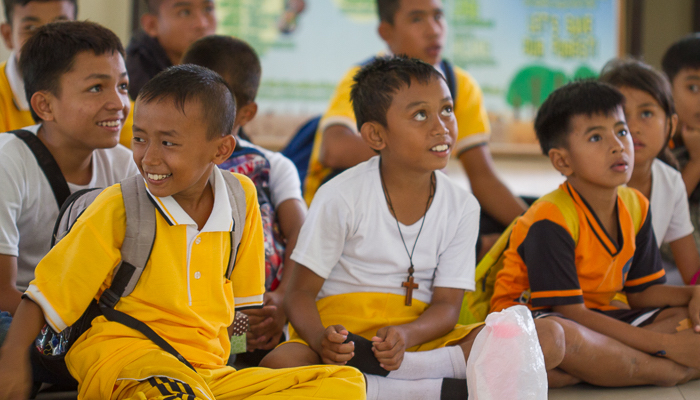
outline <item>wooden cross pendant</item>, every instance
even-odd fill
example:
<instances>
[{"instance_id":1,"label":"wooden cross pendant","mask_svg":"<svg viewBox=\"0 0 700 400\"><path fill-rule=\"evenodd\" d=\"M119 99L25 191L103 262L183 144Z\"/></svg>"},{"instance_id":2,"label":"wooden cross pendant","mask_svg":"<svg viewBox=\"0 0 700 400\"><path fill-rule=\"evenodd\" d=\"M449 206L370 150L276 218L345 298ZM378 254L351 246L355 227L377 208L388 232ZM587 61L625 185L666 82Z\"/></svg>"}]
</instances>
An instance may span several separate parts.
<instances>
[{"instance_id":1,"label":"wooden cross pendant","mask_svg":"<svg viewBox=\"0 0 700 400\"><path fill-rule=\"evenodd\" d=\"M414 278L413 276L409 276L407 280L407 281L402 283L402 287L406 287L406 294L405 305L407 306L411 306L412 304L412 295L413 289L417 289L419 286L419 284L414 283Z\"/></svg>"}]
</instances>

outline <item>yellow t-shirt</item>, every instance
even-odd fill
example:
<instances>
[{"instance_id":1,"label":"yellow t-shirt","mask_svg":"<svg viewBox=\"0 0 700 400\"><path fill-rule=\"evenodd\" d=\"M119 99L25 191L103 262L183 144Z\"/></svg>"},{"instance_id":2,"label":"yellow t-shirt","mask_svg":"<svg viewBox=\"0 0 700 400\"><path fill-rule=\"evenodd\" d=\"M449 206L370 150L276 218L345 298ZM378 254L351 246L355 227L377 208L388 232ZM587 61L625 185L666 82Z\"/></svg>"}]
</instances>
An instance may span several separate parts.
<instances>
[{"instance_id":1,"label":"yellow t-shirt","mask_svg":"<svg viewBox=\"0 0 700 400\"><path fill-rule=\"evenodd\" d=\"M13 93L5 70L7 62L2 62L0 65L0 132L4 132L21 128L36 124L29 111L20 110L15 101Z\"/></svg>"},{"instance_id":2,"label":"yellow t-shirt","mask_svg":"<svg viewBox=\"0 0 700 400\"><path fill-rule=\"evenodd\" d=\"M235 174L245 190L247 209L245 221L238 222L244 229L235 266L229 281L224 277L230 254L230 231L232 222L229 203L223 178L217 167L213 170L215 204L209 219L203 228L188 240L187 224L193 222L172 197L160 198L152 197L156 206L156 237L149 260L133 292L119 301L115 308L145 323L168 342L196 368L217 368L225 365L229 356L230 343L226 328L233 322L235 309L262 306L264 290L264 256L263 233L255 186L246 176ZM120 261L120 251L126 228L124 205L120 185L116 184L104 190L76 222L68 235L57 244L37 266L35 278L25 293L41 307L48 323L58 332L76 322L92 300L97 299L111 282L113 269ZM157 346L137 331L100 316L93 320L91 328L73 345L66 358L69 371L82 383L94 379L113 384L122 368Z\"/></svg>"},{"instance_id":3,"label":"yellow t-shirt","mask_svg":"<svg viewBox=\"0 0 700 400\"><path fill-rule=\"evenodd\" d=\"M456 97L454 111L458 126L458 137L453 154L457 155L470 148L486 143L489 138L490 127L486 110L483 104L482 92L476 81L465 70L452 65L455 77ZM304 197L309 206L319 186L332 170L322 165L319 161L319 156L323 131L328 127L337 124L346 126L356 133L358 132L350 95L354 76L362 67L358 65L349 70L337 86L328 108L321 119L316 133L307 175L304 184Z\"/></svg>"}]
</instances>

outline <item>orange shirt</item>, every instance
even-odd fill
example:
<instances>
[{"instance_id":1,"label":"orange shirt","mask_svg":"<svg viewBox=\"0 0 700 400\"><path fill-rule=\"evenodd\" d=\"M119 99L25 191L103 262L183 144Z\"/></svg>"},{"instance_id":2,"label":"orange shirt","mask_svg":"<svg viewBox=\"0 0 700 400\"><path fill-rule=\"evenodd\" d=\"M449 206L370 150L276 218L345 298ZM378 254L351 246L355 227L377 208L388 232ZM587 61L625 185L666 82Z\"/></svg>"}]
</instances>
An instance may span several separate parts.
<instances>
[{"instance_id":1,"label":"orange shirt","mask_svg":"<svg viewBox=\"0 0 700 400\"><path fill-rule=\"evenodd\" d=\"M547 309L553 306L585 303L587 308L603 310L616 309L610 303L617 292L639 292L654 284L663 283L666 279L653 233L648 200L636 190L625 187L618 188L617 212L618 216L618 244L614 243L586 202L567 181L559 188L559 198L573 201L573 208L557 204L550 200L537 202L521 217L513 228L505 255L503 270L498 273L491 302L491 311L498 311L516 304L524 304L533 309ZM566 222L564 212L575 212L579 221L578 242ZM620 196L622 190L639 200L627 205ZM642 227L637 231L632 214L641 211Z\"/></svg>"}]
</instances>

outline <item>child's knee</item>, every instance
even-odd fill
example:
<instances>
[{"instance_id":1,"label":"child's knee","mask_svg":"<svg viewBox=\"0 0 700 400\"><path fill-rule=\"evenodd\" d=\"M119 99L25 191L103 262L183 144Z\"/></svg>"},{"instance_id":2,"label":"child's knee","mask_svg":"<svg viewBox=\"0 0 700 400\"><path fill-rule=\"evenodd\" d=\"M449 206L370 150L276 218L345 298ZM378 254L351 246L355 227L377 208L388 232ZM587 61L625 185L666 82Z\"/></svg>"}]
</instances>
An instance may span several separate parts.
<instances>
[{"instance_id":1,"label":"child's knee","mask_svg":"<svg viewBox=\"0 0 700 400\"><path fill-rule=\"evenodd\" d=\"M544 356L545 366L547 370L557 367L562 361L564 357L566 344L564 329L555 321L548 319L535 320L535 325L542 350Z\"/></svg>"}]
</instances>

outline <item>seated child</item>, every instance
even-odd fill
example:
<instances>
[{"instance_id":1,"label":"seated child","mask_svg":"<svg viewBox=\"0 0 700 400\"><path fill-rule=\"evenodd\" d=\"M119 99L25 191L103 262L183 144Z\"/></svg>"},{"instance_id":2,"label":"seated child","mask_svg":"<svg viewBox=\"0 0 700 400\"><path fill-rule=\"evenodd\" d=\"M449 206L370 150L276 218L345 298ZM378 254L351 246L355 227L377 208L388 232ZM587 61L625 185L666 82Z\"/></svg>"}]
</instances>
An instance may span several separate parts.
<instances>
[{"instance_id":1,"label":"seated child","mask_svg":"<svg viewBox=\"0 0 700 400\"><path fill-rule=\"evenodd\" d=\"M260 61L253 48L242 40L230 37L212 35L199 40L190 47L183 58L183 63L194 64L206 67L220 74L226 81L236 101L237 108L233 131L237 142L236 149L229 159L220 164L219 168L247 175L256 185L261 211L265 244L265 283L264 308L244 311L249 316L250 330L247 334L248 340L248 350L270 350L279 344L287 320L282 302L291 274L293 263L290 258L306 213L306 205L302 198L297 170L293 163L282 154L268 150L242 139L238 135L239 130L255 117L257 111L256 96L261 74ZM254 354L241 356L249 364L257 365L267 351L259 351Z\"/></svg>"},{"instance_id":2,"label":"seated child","mask_svg":"<svg viewBox=\"0 0 700 400\"><path fill-rule=\"evenodd\" d=\"M444 78L434 67L416 59L394 57L376 59L357 74L352 92L352 101L362 138L380 155L344 172L320 188L311 206L292 257L297 262L285 297L285 309L293 327L290 331L291 339L272 351L260 365L278 368L320 363L352 365L366 373L368 399L411 399L466 398L466 361L475 337L482 325L456 326L464 291L474 289L475 241L478 233L479 205L472 195L456 186L439 170L445 167L457 137L457 127L450 94ZM560 328L543 320L538 329L548 369L556 367L563 353Z\"/></svg>"},{"instance_id":3,"label":"seated child","mask_svg":"<svg viewBox=\"0 0 700 400\"><path fill-rule=\"evenodd\" d=\"M35 134L51 155L60 169L59 178L66 195L81 189L109 186L138 173L130 151L118 144L119 133L130 110L127 88L128 80L124 63L124 50L118 37L111 31L94 23L76 22L60 22L41 26L23 46L20 66L34 117L40 124L25 128ZM0 311L14 313L20 302L22 293L34 277L34 268L49 250L53 226L61 205L31 149L14 134L1 134L0 139L0 227Z\"/></svg>"},{"instance_id":4,"label":"seated child","mask_svg":"<svg viewBox=\"0 0 700 400\"><path fill-rule=\"evenodd\" d=\"M667 50L662 59L662 67L671 84L672 92L678 118L678 125L673 137L673 152L680 164L682 175L688 195L691 220L695 229L694 236L696 247L700 245L700 186L700 131L700 77L700 37L697 33L685 37L672 44Z\"/></svg>"},{"instance_id":5,"label":"seated child","mask_svg":"<svg viewBox=\"0 0 700 400\"><path fill-rule=\"evenodd\" d=\"M0 31L6 47L12 51L7 62L0 63L0 133L36 124L30 112L30 106L25 94L25 90L21 72L18 67L22 46L38 27L49 22L73 20L77 17L77 0L3 0L5 18L5 22L0 25Z\"/></svg>"},{"instance_id":6,"label":"seated child","mask_svg":"<svg viewBox=\"0 0 700 400\"><path fill-rule=\"evenodd\" d=\"M141 26L143 30L135 33L127 47L127 56L126 63L130 78L129 94L131 98L135 100L141 88L159 72L171 66L180 64L181 59L186 50L192 43L201 38L215 33L217 23L215 13L215 2L211 0L146 0L147 11L141 18Z\"/></svg>"},{"instance_id":7,"label":"seated child","mask_svg":"<svg viewBox=\"0 0 700 400\"><path fill-rule=\"evenodd\" d=\"M669 83L664 76L642 62L634 60L614 60L605 65L599 79L616 87L625 96L624 113L634 145L634 168L627 186L638 190L649 199L653 229L657 244L669 243L675 263L683 279L686 284L696 284L700 271L700 258L692 233L694 229L690 219L687 192L680 172L662 160L673 163L675 160L667 147L678 121Z\"/></svg>"},{"instance_id":8,"label":"seated child","mask_svg":"<svg viewBox=\"0 0 700 400\"><path fill-rule=\"evenodd\" d=\"M567 178L559 189L543 197L518 219L511 232L502 270L498 273L491 303L492 312L518 304L528 305L535 316L557 321L565 331L566 354L557 371L560 379L571 382L579 380L602 386L673 385L700 377L700 286L675 287L663 285L665 276L654 234L647 200L639 191L623 186L629 181L634 164L633 140L628 130L623 110L624 96L612 86L594 81L580 81L563 86L552 93L542 105L535 120L535 129L544 154L548 155L554 167ZM626 293L631 309L618 310L611 302L618 291ZM690 329L681 330L688 323Z\"/></svg>"},{"instance_id":9,"label":"seated child","mask_svg":"<svg viewBox=\"0 0 700 400\"><path fill-rule=\"evenodd\" d=\"M238 371L225 365L230 347L227 327L232 323L235 309L261 306L264 292L261 223L255 187L247 177L236 175L246 193L246 219L235 225L223 173L215 166L227 159L235 147L235 140L231 134L235 113L235 102L222 78L205 68L188 65L168 69L146 84L137 99L134 130L134 157L156 210L156 234L149 261L132 293L121 298L114 308L148 325L192 365L192 369L132 328L99 316L93 320L92 325L73 345L65 357L68 369L79 382L79 398L97 399L156 398L246 398L254 395L305 398L365 398L362 374L350 368L320 366L278 371L255 368ZM26 292L0 354L0 398L17 398L26 393L26 350L45 320L58 332L75 322L93 299L99 297L111 280L112 270L120 261L120 250L125 234L125 212L120 184L106 189L80 217L67 236L54 247L38 266L36 277ZM243 229L240 245L232 256L231 229ZM230 256L237 257L230 279L225 275Z\"/></svg>"}]
</instances>

